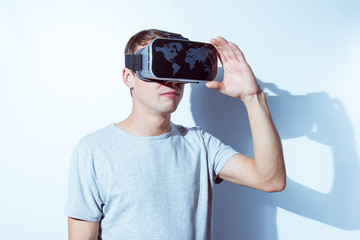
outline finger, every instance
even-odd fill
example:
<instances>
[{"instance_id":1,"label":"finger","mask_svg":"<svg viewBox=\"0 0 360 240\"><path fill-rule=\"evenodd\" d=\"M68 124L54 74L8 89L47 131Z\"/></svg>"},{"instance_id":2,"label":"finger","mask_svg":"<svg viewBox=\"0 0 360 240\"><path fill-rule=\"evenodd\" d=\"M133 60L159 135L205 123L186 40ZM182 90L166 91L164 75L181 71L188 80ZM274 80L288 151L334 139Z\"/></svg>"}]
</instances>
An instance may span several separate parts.
<instances>
[{"instance_id":1,"label":"finger","mask_svg":"<svg viewBox=\"0 0 360 240\"><path fill-rule=\"evenodd\" d=\"M222 64L223 64L225 56L223 56L223 54L219 46L220 46L220 44L217 38L212 38L210 41L214 46L216 49L218 53L218 56Z\"/></svg>"},{"instance_id":2,"label":"finger","mask_svg":"<svg viewBox=\"0 0 360 240\"><path fill-rule=\"evenodd\" d=\"M219 52L222 57L223 62L226 62L231 59L231 55L230 57L229 52L226 48L227 42L224 38L220 37L217 37L216 40L217 40L217 44L216 46Z\"/></svg>"},{"instance_id":3,"label":"finger","mask_svg":"<svg viewBox=\"0 0 360 240\"><path fill-rule=\"evenodd\" d=\"M229 46L232 50L235 55L236 59L242 63L246 63L246 61L245 57L243 53L237 45L232 42L229 42Z\"/></svg>"},{"instance_id":4,"label":"finger","mask_svg":"<svg viewBox=\"0 0 360 240\"><path fill-rule=\"evenodd\" d=\"M218 44L216 39L212 38L210 41L212 45L213 44L216 49L218 54L217 54L219 59L220 59L221 64L223 64L222 56L221 55L218 48L215 46Z\"/></svg>"},{"instance_id":5,"label":"finger","mask_svg":"<svg viewBox=\"0 0 360 240\"><path fill-rule=\"evenodd\" d=\"M223 37L219 37L219 42L223 47L224 51L225 50L229 57L229 59L236 60L236 55L234 51L235 49L233 48L234 44L233 43L228 41L224 38Z\"/></svg>"},{"instance_id":6,"label":"finger","mask_svg":"<svg viewBox=\"0 0 360 240\"><path fill-rule=\"evenodd\" d=\"M225 39L221 37L217 37L217 38L212 40L213 45L215 46L219 54L221 62L224 63L230 60L231 58L231 56L229 54L229 47L226 47L227 43L228 44L226 40Z\"/></svg>"},{"instance_id":7,"label":"finger","mask_svg":"<svg viewBox=\"0 0 360 240\"><path fill-rule=\"evenodd\" d=\"M212 81L208 81L207 83L206 81L206 86L209 88L219 90L221 89L221 84L220 82Z\"/></svg>"},{"instance_id":8,"label":"finger","mask_svg":"<svg viewBox=\"0 0 360 240\"><path fill-rule=\"evenodd\" d=\"M235 60L237 60L236 54L235 54L234 50L231 45L231 42L228 42L225 38L221 37L219 37L217 38L218 42L218 47L223 51L223 55L226 56L226 59Z\"/></svg>"}]
</instances>

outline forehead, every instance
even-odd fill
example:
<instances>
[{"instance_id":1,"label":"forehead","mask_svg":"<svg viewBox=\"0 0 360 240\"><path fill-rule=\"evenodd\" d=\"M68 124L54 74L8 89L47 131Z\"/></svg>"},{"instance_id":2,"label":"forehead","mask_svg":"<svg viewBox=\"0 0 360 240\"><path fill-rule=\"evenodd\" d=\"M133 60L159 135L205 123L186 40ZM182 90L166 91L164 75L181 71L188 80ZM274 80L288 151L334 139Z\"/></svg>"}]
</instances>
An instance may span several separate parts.
<instances>
[{"instance_id":1,"label":"forehead","mask_svg":"<svg viewBox=\"0 0 360 240\"><path fill-rule=\"evenodd\" d=\"M144 44L146 45L139 45L137 44L135 48L135 53L140 49L145 47L154 39L150 39Z\"/></svg>"}]
</instances>

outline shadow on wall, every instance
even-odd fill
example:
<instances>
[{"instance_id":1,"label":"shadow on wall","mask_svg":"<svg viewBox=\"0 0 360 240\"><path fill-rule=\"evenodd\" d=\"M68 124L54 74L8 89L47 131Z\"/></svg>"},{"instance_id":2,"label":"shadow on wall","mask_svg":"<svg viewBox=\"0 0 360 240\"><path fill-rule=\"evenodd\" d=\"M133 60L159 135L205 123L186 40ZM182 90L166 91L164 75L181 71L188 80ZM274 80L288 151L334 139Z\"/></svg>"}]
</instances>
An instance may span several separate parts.
<instances>
[{"instance_id":1,"label":"shadow on wall","mask_svg":"<svg viewBox=\"0 0 360 240\"><path fill-rule=\"evenodd\" d=\"M281 193L266 193L253 189L226 182L215 186L214 207L214 240L222 239L273 240L278 239L276 221L276 208L280 207L294 213L344 230L351 230L360 229L360 189L358 185L360 181L360 171L351 124L340 101L330 98L325 92L309 93L305 95L292 95L288 92L277 88L274 84L262 82L258 80L263 89L272 92L275 96L267 96L269 107L282 140L306 136L314 141L327 145L332 149L334 172L334 178L331 191L327 194L316 191L287 178L287 188ZM240 101L224 95L214 90L208 89L202 84L192 84L191 95L191 111L196 124L242 153L253 157L251 136L246 109ZM222 79L223 75L221 68L217 79ZM285 162L292 160L285 158Z\"/></svg>"}]
</instances>

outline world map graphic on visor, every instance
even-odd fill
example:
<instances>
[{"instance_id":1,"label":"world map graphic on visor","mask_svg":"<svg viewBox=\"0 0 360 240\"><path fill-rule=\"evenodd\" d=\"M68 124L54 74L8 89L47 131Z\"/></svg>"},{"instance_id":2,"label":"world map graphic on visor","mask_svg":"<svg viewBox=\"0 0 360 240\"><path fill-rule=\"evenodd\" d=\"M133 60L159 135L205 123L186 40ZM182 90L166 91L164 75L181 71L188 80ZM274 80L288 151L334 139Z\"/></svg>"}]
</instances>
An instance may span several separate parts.
<instances>
[{"instance_id":1,"label":"world map graphic on visor","mask_svg":"<svg viewBox=\"0 0 360 240\"><path fill-rule=\"evenodd\" d=\"M164 44L160 41L155 41L153 44L153 62L157 63L152 66L152 71L156 76L164 78L190 78L199 80L212 79L213 74L216 74L217 58L216 49L210 44L182 41L168 42Z\"/></svg>"}]
</instances>

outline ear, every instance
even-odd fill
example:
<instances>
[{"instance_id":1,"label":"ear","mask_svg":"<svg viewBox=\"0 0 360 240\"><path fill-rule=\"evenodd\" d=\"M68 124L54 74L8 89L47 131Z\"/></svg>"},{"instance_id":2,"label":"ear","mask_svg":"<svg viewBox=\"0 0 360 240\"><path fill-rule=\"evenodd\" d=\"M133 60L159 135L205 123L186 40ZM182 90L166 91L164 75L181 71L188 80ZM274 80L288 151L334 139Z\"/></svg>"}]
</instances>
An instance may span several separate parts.
<instances>
[{"instance_id":1,"label":"ear","mask_svg":"<svg viewBox=\"0 0 360 240\"><path fill-rule=\"evenodd\" d=\"M123 83L124 81L125 85L131 89L134 87L135 76L134 72L127 68L123 68L122 73L123 79Z\"/></svg>"}]
</instances>

